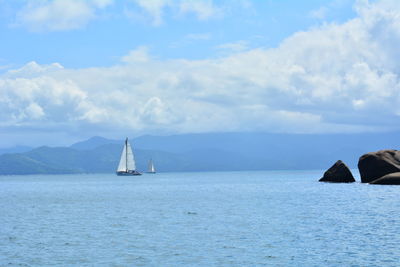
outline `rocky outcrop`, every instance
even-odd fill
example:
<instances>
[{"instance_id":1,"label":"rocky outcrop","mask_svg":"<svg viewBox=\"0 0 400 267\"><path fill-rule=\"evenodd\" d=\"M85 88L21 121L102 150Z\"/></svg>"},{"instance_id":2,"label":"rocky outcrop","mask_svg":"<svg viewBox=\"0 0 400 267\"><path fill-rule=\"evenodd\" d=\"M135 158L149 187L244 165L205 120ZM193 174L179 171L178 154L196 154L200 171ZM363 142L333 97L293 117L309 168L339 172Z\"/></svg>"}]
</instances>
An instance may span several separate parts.
<instances>
[{"instance_id":1,"label":"rocky outcrop","mask_svg":"<svg viewBox=\"0 0 400 267\"><path fill-rule=\"evenodd\" d=\"M347 165L340 160L339 160L325 172L323 176L319 181L322 182L347 183L351 183L356 181L355 180L350 170Z\"/></svg>"},{"instance_id":2,"label":"rocky outcrop","mask_svg":"<svg viewBox=\"0 0 400 267\"><path fill-rule=\"evenodd\" d=\"M400 185L400 172L396 172L394 173L388 174L369 183L372 184L389 185Z\"/></svg>"},{"instance_id":3,"label":"rocky outcrop","mask_svg":"<svg viewBox=\"0 0 400 267\"><path fill-rule=\"evenodd\" d=\"M372 152L362 155L359 160L358 165L362 183L369 183L391 173L400 172L400 151L394 150L381 150L376 152Z\"/></svg>"}]
</instances>

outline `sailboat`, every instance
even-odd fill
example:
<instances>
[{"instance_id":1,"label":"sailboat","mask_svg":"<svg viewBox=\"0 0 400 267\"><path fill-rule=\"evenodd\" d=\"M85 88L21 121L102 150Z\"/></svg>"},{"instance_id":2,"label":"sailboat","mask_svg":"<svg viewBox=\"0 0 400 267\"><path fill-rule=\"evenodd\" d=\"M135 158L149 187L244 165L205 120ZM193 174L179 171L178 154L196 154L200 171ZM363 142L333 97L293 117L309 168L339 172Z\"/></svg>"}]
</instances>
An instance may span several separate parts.
<instances>
[{"instance_id":1,"label":"sailboat","mask_svg":"<svg viewBox=\"0 0 400 267\"><path fill-rule=\"evenodd\" d=\"M121 156L121 157L116 174L120 176L125 176L142 175L136 170L136 166L131 146L128 141L128 138L126 138L123 150Z\"/></svg>"},{"instance_id":2,"label":"sailboat","mask_svg":"<svg viewBox=\"0 0 400 267\"><path fill-rule=\"evenodd\" d=\"M153 174L157 173L156 172L152 159L151 158L148 165L148 169L147 173Z\"/></svg>"}]
</instances>

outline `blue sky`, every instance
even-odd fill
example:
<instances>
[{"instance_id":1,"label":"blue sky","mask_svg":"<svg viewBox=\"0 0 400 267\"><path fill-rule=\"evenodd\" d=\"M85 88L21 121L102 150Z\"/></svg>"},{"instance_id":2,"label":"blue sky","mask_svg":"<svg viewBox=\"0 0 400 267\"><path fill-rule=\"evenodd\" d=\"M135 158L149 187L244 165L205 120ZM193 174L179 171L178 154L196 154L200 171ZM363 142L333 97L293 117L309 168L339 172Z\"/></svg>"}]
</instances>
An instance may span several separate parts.
<instances>
[{"instance_id":1,"label":"blue sky","mask_svg":"<svg viewBox=\"0 0 400 267\"><path fill-rule=\"evenodd\" d=\"M92 14L71 14L67 17L65 25L54 26L59 18L52 17L32 19L29 15L44 6L51 6L51 1L8 1L2 0L1 30L2 40L0 45L2 65L21 66L30 61L35 61L41 64L49 64L57 62L68 68L76 68L102 66L108 66L118 63L119 59L137 46L148 46L153 56L162 59L180 58L189 59L200 59L220 57L231 51L223 51L231 49L248 49L260 47L277 47L281 41L295 32L305 30L327 22L343 22L355 16L353 9L354 1L345 0L328 1L324 0L295 1L291 0L241 1L196 1L187 1L193 6L193 10L181 11L179 6L181 1L148 1L147 8L140 5L140 1L104 1L104 6L88 5ZM152 11L151 5L158 7L159 11ZM62 3L67 1L57 1Z\"/></svg>"},{"instance_id":2,"label":"blue sky","mask_svg":"<svg viewBox=\"0 0 400 267\"><path fill-rule=\"evenodd\" d=\"M168 134L201 132L252 131L294 133L344 133L399 130L400 103L399 58L398 45L400 41L400 2L393 0L370 1L364 0L311 0L307 1L271 0L260 1L240 0L235 1L189 0L96 0L12 1L0 0L0 147L16 145L66 144L95 135L117 138L147 134Z\"/></svg>"}]
</instances>

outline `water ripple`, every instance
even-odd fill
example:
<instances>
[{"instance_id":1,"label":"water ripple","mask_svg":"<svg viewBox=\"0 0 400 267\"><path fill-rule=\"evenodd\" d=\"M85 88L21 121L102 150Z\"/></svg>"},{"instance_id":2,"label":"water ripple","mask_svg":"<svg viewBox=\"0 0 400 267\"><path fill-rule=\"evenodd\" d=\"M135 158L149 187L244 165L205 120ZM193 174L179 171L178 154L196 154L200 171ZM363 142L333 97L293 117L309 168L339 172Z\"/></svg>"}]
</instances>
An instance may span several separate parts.
<instances>
[{"instance_id":1,"label":"water ripple","mask_svg":"<svg viewBox=\"0 0 400 267\"><path fill-rule=\"evenodd\" d=\"M0 266L396 266L400 235L400 207L397 200L400 187L392 186L371 186L358 183L350 184L328 184L316 182L322 171L303 171L299 172L252 172L160 174L138 178L116 177L111 175L19 176L0 177Z\"/></svg>"}]
</instances>

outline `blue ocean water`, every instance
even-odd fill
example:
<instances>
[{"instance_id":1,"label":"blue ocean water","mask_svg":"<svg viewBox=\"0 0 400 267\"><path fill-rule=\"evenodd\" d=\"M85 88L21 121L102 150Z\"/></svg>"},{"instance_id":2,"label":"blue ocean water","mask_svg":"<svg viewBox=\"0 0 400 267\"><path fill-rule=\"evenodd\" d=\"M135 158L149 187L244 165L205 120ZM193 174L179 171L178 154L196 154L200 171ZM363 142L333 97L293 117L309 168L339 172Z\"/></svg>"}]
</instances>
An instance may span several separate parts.
<instances>
[{"instance_id":1,"label":"blue ocean water","mask_svg":"<svg viewBox=\"0 0 400 267\"><path fill-rule=\"evenodd\" d=\"M333 184L316 182L324 171L272 171L266 172L165 173L135 177L119 177L112 174L39 176L0 176L0 266L394 266L398 265L398 253L400 245L400 206L399 197L400 187L359 184Z\"/></svg>"}]
</instances>

